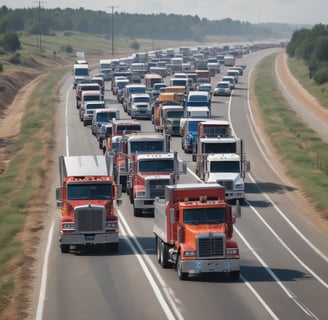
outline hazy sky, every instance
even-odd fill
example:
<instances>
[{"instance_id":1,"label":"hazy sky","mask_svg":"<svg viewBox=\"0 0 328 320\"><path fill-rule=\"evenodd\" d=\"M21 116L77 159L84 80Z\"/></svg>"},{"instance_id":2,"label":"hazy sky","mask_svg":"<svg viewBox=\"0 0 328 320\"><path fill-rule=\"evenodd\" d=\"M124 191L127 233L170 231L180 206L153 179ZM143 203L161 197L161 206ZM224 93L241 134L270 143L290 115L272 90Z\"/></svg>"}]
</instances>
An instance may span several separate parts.
<instances>
[{"instance_id":1,"label":"hazy sky","mask_svg":"<svg viewBox=\"0 0 328 320\"><path fill-rule=\"evenodd\" d=\"M86 9L106 11L111 13L112 9L111 6L115 6L114 11L120 12L133 13L155 14L159 13L189 15L197 15L201 18L205 17L211 20L220 20L226 18L230 18L234 20L247 21L251 23L280 22L294 24L328 24L328 0L224 0L110 0L106 1L92 0L76 0L72 1L68 0L9 0L5 1L0 1L0 5L5 5L11 8L20 8L35 7L39 5L45 8L78 8L83 7Z\"/></svg>"}]
</instances>

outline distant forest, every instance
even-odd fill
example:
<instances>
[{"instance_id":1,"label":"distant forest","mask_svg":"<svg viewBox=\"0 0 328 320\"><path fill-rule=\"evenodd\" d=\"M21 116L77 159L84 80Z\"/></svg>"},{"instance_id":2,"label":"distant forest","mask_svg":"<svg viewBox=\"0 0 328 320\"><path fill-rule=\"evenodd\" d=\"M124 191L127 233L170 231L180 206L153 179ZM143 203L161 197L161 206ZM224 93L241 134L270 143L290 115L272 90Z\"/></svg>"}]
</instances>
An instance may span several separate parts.
<instances>
[{"instance_id":1,"label":"distant forest","mask_svg":"<svg viewBox=\"0 0 328 320\"><path fill-rule=\"evenodd\" d=\"M114 29L115 36L119 36L133 38L151 38L165 40L185 40L201 42L206 41L206 36L240 36L247 40L271 39L275 38L283 39L290 38L292 34L298 27L294 25L270 23L271 24L251 24L248 22L234 21L229 18L218 20L209 20L205 18L199 18L198 16L169 14L130 14L122 12L114 12L113 15L104 11L97 11L87 10L83 8L77 9L66 8L46 9L39 7L16 9L10 9L6 6L2 6L0 12L0 34L23 31L32 34L40 34L48 35L53 34L57 31L76 31L91 34L104 35L110 38L112 33L112 25Z\"/></svg>"}]
</instances>

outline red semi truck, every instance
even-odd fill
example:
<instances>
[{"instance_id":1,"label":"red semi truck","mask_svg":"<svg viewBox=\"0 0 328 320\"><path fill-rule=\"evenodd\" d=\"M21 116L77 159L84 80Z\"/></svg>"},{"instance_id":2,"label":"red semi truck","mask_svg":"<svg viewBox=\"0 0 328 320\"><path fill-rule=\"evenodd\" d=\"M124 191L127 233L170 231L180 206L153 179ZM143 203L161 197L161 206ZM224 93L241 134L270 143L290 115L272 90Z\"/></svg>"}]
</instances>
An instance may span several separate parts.
<instances>
[{"instance_id":1,"label":"red semi truck","mask_svg":"<svg viewBox=\"0 0 328 320\"><path fill-rule=\"evenodd\" d=\"M233 233L233 226L236 217L232 213L232 209L225 200L225 188L217 184L189 184L167 185L165 191L165 199L155 199L154 224L153 231L155 236L157 252L157 259L163 268L176 267L179 279L186 280L190 274L198 275L204 273L230 273L231 278L238 279L240 275L240 261L238 244L232 239ZM239 205L236 216L240 216Z\"/></svg>"},{"instance_id":2,"label":"red semi truck","mask_svg":"<svg viewBox=\"0 0 328 320\"><path fill-rule=\"evenodd\" d=\"M94 155L88 155L84 156L59 156L60 185L56 190L56 194L57 204L60 209L60 236L59 240L62 253L70 252L71 246L79 247L94 246L99 245L107 247L114 251L118 251L119 239L119 235L118 218L116 212L115 200L119 199L121 195L121 190L120 186L115 184L114 180L111 175L111 169L106 163L104 156Z\"/></svg>"}]
</instances>

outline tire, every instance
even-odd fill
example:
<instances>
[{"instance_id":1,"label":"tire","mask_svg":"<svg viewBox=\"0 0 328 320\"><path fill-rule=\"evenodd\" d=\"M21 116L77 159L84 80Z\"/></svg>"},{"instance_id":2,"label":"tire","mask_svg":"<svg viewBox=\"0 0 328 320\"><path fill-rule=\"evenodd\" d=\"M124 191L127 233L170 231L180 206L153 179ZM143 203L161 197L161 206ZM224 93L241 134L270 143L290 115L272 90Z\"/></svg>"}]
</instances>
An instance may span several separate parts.
<instances>
[{"instance_id":1,"label":"tire","mask_svg":"<svg viewBox=\"0 0 328 320\"><path fill-rule=\"evenodd\" d=\"M135 208L133 208L134 214L135 217L139 217L141 213L141 209L133 207Z\"/></svg>"},{"instance_id":2,"label":"tire","mask_svg":"<svg viewBox=\"0 0 328 320\"><path fill-rule=\"evenodd\" d=\"M168 268L170 264L169 265L168 258L168 247L165 243L161 241L161 248L160 252L161 258L160 265L161 263L162 268Z\"/></svg>"},{"instance_id":3,"label":"tire","mask_svg":"<svg viewBox=\"0 0 328 320\"><path fill-rule=\"evenodd\" d=\"M181 255L179 254L177 261L177 265L176 265L178 276L179 279L182 280L187 280L188 278L188 273L184 272L182 272L181 259Z\"/></svg>"},{"instance_id":4,"label":"tire","mask_svg":"<svg viewBox=\"0 0 328 320\"><path fill-rule=\"evenodd\" d=\"M70 245L64 244L66 245L61 244L63 245L60 245L61 252L64 253L69 253L70 247Z\"/></svg>"},{"instance_id":5,"label":"tire","mask_svg":"<svg viewBox=\"0 0 328 320\"><path fill-rule=\"evenodd\" d=\"M111 243L110 246L110 251L115 252L117 252L119 248L119 243L118 242L116 243Z\"/></svg>"},{"instance_id":6,"label":"tire","mask_svg":"<svg viewBox=\"0 0 328 320\"><path fill-rule=\"evenodd\" d=\"M156 242L156 249L157 259L158 263L161 263L161 244L162 244L161 240L157 237L155 238Z\"/></svg>"},{"instance_id":7,"label":"tire","mask_svg":"<svg viewBox=\"0 0 328 320\"><path fill-rule=\"evenodd\" d=\"M131 205L132 204L134 203L133 193L131 189L129 192L129 197Z\"/></svg>"},{"instance_id":8,"label":"tire","mask_svg":"<svg viewBox=\"0 0 328 320\"><path fill-rule=\"evenodd\" d=\"M239 280L240 276L240 270L236 271L231 271L230 274L230 278L234 280Z\"/></svg>"}]
</instances>

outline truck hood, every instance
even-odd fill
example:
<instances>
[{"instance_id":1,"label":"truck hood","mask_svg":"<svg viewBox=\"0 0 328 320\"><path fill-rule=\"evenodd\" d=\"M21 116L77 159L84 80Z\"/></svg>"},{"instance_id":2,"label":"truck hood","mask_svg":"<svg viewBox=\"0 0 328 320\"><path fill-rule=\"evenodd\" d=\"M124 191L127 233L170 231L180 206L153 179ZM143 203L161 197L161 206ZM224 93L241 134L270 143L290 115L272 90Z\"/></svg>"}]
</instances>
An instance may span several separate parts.
<instances>
[{"instance_id":1,"label":"truck hood","mask_svg":"<svg viewBox=\"0 0 328 320\"><path fill-rule=\"evenodd\" d=\"M209 175L207 181L209 183L217 183L217 180L229 180L236 181L241 179L240 177L240 173L229 173L223 172L225 173L216 172L214 173L209 173Z\"/></svg>"},{"instance_id":2,"label":"truck hood","mask_svg":"<svg viewBox=\"0 0 328 320\"><path fill-rule=\"evenodd\" d=\"M93 200L95 199L89 200L90 199L86 200L68 200L67 203L73 208L77 207L78 206L87 205L91 204L93 205L106 206L104 207L111 205L112 201L113 200L103 200L105 199L97 200Z\"/></svg>"},{"instance_id":3,"label":"truck hood","mask_svg":"<svg viewBox=\"0 0 328 320\"><path fill-rule=\"evenodd\" d=\"M74 221L74 208L78 206L82 206L84 205L88 206L90 204L94 205L103 206L106 208L107 216L111 215L112 214L113 200L95 200L91 199L93 200L69 200L63 203L62 214L64 216L70 216Z\"/></svg>"},{"instance_id":4,"label":"truck hood","mask_svg":"<svg viewBox=\"0 0 328 320\"><path fill-rule=\"evenodd\" d=\"M194 244L197 235L204 234L215 233L219 233L221 234L226 232L225 224L223 223L219 223L221 224L209 224L189 225L185 225L185 242L187 243Z\"/></svg>"}]
</instances>

